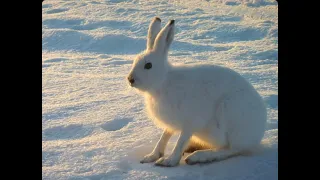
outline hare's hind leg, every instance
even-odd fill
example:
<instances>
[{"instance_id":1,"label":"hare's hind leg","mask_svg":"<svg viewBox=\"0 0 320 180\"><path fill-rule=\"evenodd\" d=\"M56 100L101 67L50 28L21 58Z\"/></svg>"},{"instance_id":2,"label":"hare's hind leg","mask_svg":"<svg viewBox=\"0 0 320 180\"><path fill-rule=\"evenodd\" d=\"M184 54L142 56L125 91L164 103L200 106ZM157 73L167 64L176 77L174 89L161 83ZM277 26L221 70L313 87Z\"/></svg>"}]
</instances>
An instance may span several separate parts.
<instances>
[{"instance_id":1,"label":"hare's hind leg","mask_svg":"<svg viewBox=\"0 0 320 180\"><path fill-rule=\"evenodd\" d=\"M199 150L203 150L210 149L210 147L206 147L205 145L201 145L200 143L197 143L193 141L190 141L190 142L185 151L183 152L186 153L193 153L195 151Z\"/></svg>"},{"instance_id":2,"label":"hare's hind leg","mask_svg":"<svg viewBox=\"0 0 320 180\"><path fill-rule=\"evenodd\" d=\"M187 148L184 152L185 153L191 153L198 150L202 150L202 147L200 145L192 143L190 143Z\"/></svg>"},{"instance_id":3,"label":"hare's hind leg","mask_svg":"<svg viewBox=\"0 0 320 180\"><path fill-rule=\"evenodd\" d=\"M208 150L200 150L196 151L190 155L186 157L185 162L190 165L198 163L209 163L215 161L219 161L223 160L236 156L240 155L243 152L239 150L226 149L218 151L215 151L211 149Z\"/></svg>"}]
</instances>

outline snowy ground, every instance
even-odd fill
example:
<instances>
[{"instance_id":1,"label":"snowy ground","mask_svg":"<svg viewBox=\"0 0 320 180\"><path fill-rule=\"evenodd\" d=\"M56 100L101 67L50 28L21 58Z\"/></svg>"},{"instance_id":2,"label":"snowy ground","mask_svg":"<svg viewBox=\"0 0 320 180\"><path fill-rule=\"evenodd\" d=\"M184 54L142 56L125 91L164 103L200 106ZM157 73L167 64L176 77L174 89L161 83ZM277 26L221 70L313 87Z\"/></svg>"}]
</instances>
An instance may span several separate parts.
<instances>
[{"instance_id":1,"label":"snowy ground","mask_svg":"<svg viewBox=\"0 0 320 180\"><path fill-rule=\"evenodd\" d=\"M272 1L259 4L242 4L236 1L219 2L206 0L102 0L89 1L81 0L44 0L43 5L42 45L43 49L42 82L43 111L42 122L42 171L43 179L62 180L88 179L92 180L113 179L179 179L183 180L192 179L237 180L248 179L276 180L278 175L278 33L278 5ZM177 29L169 57L172 63L211 63L230 67L241 73L256 87L268 106L268 127L264 141L266 148L263 152L250 157L239 157L211 164L188 166L182 160L180 166L171 168L156 167L152 164L139 164L140 159L152 150L161 133L147 117L144 109L143 98L127 86L125 77L130 69L134 55L145 48L147 28L153 16L159 16L164 23L171 19L175 19ZM176 135L170 142L166 153L170 152L176 140Z\"/></svg>"}]
</instances>

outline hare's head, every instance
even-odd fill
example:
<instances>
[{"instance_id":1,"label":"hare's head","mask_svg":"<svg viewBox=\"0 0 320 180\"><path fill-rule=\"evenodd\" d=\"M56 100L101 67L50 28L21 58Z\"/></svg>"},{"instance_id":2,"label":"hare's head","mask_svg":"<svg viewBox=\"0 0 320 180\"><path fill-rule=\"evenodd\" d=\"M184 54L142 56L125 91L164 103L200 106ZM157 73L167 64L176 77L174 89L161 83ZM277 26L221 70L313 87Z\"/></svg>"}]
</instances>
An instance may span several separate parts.
<instances>
[{"instance_id":1,"label":"hare's head","mask_svg":"<svg viewBox=\"0 0 320 180\"><path fill-rule=\"evenodd\" d=\"M161 31L161 22L160 18L156 17L152 21L149 26L148 34L147 39L147 45L146 50L135 58L132 68L127 78L130 85L135 88L142 91L148 91L156 88L160 86L165 79L168 71L169 66L168 59L167 61L169 47L173 40L174 34L174 20L172 20L166 24L166 25Z\"/></svg>"}]
</instances>

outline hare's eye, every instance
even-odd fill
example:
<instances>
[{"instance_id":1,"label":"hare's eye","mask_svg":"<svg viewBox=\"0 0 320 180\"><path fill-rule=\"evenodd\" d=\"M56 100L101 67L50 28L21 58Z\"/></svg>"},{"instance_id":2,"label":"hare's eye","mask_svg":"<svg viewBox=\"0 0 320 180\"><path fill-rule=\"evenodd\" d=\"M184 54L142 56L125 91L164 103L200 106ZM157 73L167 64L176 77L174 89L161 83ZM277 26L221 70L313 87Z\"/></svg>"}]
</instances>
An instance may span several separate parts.
<instances>
[{"instance_id":1,"label":"hare's eye","mask_svg":"<svg viewBox=\"0 0 320 180\"><path fill-rule=\"evenodd\" d=\"M150 63L146 63L144 67L144 69L151 69L152 67L152 63L148 62Z\"/></svg>"}]
</instances>

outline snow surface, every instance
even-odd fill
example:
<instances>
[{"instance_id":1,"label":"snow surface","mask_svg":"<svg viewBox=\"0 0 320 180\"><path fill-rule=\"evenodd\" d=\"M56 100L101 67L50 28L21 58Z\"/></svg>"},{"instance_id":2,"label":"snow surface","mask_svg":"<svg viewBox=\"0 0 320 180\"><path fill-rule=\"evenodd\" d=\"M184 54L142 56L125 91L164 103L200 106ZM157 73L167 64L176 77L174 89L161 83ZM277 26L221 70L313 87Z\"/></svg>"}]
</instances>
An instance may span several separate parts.
<instances>
[{"instance_id":1,"label":"snow surface","mask_svg":"<svg viewBox=\"0 0 320 180\"><path fill-rule=\"evenodd\" d=\"M43 49L42 78L43 113L42 118L42 171L43 179L93 180L116 179L172 179L176 180L201 179L226 180L276 180L278 176L278 7L275 1L258 1L254 3L242 3L240 1L180 0L98 0L93 1L77 0L69 1L45 0L42 6L42 45ZM247 78L262 95L268 107L268 128L263 141L265 148L258 153L251 156L236 157L228 160L209 164L190 166L181 161L179 166L168 168L139 163L142 157L151 151L161 135L161 131L148 118L144 110L144 99L127 85L125 78L131 67L132 60L136 54L145 49L148 25L154 16L159 16L164 24L170 19L176 19L176 32L169 56L170 62L183 64L198 63L210 63L231 67ZM171 151L177 138L177 134L169 142L166 155Z\"/></svg>"}]
</instances>

